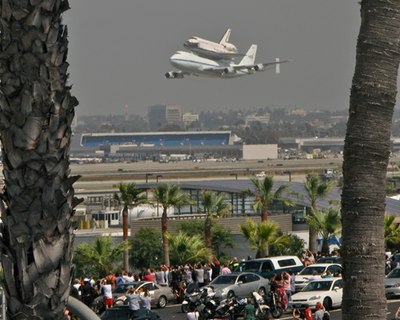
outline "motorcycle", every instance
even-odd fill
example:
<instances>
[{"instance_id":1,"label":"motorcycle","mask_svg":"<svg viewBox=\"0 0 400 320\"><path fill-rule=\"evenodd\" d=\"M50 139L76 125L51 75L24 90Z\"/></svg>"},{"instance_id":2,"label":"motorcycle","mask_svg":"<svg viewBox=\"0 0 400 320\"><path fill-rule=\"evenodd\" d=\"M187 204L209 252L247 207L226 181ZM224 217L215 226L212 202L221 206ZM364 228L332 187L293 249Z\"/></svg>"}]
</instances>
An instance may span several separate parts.
<instances>
[{"instance_id":1,"label":"motorcycle","mask_svg":"<svg viewBox=\"0 0 400 320\"><path fill-rule=\"evenodd\" d=\"M188 312L190 308L198 309L198 305L199 306L205 303L204 302L208 294L209 288L203 288L199 290L189 291L185 290L184 295L184 297L181 306L181 310L184 314Z\"/></svg>"},{"instance_id":2,"label":"motorcycle","mask_svg":"<svg viewBox=\"0 0 400 320\"><path fill-rule=\"evenodd\" d=\"M265 301L268 306L269 307L271 316L276 319L281 317L283 313L284 309L284 307L277 297L277 293L275 292L270 291L266 297L266 301Z\"/></svg>"},{"instance_id":3,"label":"motorcycle","mask_svg":"<svg viewBox=\"0 0 400 320\"><path fill-rule=\"evenodd\" d=\"M264 297L259 294L258 292L254 291L253 293L252 291L252 296L255 309L255 315L258 320L269 320L270 311L270 307L265 303L265 301Z\"/></svg>"}]
</instances>

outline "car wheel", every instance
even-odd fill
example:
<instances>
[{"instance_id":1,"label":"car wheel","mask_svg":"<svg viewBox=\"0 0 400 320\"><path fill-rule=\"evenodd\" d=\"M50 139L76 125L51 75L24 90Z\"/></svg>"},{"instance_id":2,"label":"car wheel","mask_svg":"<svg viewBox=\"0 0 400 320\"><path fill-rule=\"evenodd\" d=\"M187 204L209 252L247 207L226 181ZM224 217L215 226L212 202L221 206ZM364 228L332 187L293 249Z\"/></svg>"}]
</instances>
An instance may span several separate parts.
<instances>
[{"instance_id":1,"label":"car wheel","mask_svg":"<svg viewBox=\"0 0 400 320\"><path fill-rule=\"evenodd\" d=\"M160 298L159 298L157 306L160 308L165 308L167 304L167 298L164 296L160 296Z\"/></svg>"},{"instance_id":2,"label":"car wheel","mask_svg":"<svg viewBox=\"0 0 400 320\"><path fill-rule=\"evenodd\" d=\"M332 309L332 300L328 297L326 297L323 301L323 305L326 310L328 311Z\"/></svg>"},{"instance_id":3,"label":"car wheel","mask_svg":"<svg viewBox=\"0 0 400 320\"><path fill-rule=\"evenodd\" d=\"M236 295L234 293L231 289L227 294L227 298L231 298Z\"/></svg>"},{"instance_id":4,"label":"car wheel","mask_svg":"<svg viewBox=\"0 0 400 320\"><path fill-rule=\"evenodd\" d=\"M258 292L261 296L265 296L266 294L266 289L264 287L260 287L262 288L259 288Z\"/></svg>"}]
</instances>

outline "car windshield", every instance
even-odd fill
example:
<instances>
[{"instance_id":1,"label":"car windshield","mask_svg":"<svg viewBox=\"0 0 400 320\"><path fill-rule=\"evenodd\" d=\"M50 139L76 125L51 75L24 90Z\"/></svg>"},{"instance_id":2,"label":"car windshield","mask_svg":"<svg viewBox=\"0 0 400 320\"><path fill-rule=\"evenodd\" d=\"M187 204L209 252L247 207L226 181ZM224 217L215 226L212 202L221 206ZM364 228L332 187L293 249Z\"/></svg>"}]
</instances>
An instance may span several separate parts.
<instances>
[{"instance_id":1,"label":"car windshield","mask_svg":"<svg viewBox=\"0 0 400 320\"><path fill-rule=\"evenodd\" d=\"M329 291L331 287L332 283L332 281L313 281L309 283L300 291Z\"/></svg>"},{"instance_id":2,"label":"car windshield","mask_svg":"<svg viewBox=\"0 0 400 320\"><path fill-rule=\"evenodd\" d=\"M400 278L400 268L395 268L397 269L393 269L387 276L387 278Z\"/></svg>"},{"instance_id":3,"label":"car windshield","mask_svg":"<svg viewBox=\"0 0 400 320\"><path fill-rule=\"evenodd\" d=\"M224 276L219 276L210 283L210 285L225 284L234 284L237 277L236 275L222 275Z\"/></svg>"},{"instance_id":4,"label":"car windshield","mask_svg":"<svg viewBox=\"0 0 400 320\"><path fill-rule=\"evenodd\" d=\"M308 267L307 267L300 272L299 275L311 275L315 273L320 275L321 274L325 271L326 267L324 266L310 266Z\"/></svg>"},{"instance_id":5,"label":"car windshield","mask_svg":"<svg viewBox=\"0 0 400 320\"><path fill-rule=\"evenodd\" d=\"M258 272L258 271L260 267L260 262L258 261L248 261L246 262L242 262L238 267L234 268L233 272L234 271L238 271L240 272L245 271L254 272Z\"/></svg>"}]
</instances>

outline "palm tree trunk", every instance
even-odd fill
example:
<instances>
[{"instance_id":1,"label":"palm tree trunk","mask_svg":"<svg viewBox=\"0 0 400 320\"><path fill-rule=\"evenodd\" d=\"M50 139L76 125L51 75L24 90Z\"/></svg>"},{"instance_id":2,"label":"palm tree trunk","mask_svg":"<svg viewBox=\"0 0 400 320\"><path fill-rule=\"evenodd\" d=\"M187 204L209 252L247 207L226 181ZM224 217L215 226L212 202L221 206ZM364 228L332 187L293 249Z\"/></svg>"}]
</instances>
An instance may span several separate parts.
<instances>
[{"instance_id":1,"label":"palm tree trunk","mask_svg":"<svg viewBox=\"0 0 400 320\"><path fill-rule=\"evenodd\" d=\"M205 239L205 243L207 248L211 248L212 246L211 232L212 224L211 220L209 216L207 216L205 222L204 227Z\"/></svg>"},{"instance_id":2,"label":"palm tree trunk","mask_svg":"<svg viewBox=\"0 0 400 320\"><path fill-rule=\"evenodd\" d=\"M344 149L344 179L342 197L342 209L343 241L342 252L344 263L343 276L344 282L343 305L343 320L386 319L386 302L383 283L384 275L384 230L383 226L385 207L385 181L390 150L390 138L392 117L396 96L397 75L400 56L399 48L400 30L400 1L373 0L361 2L361 26L357 46L357 59L351 92L349 117Z\"/></svg>"},{"instance_id":3,"label":"palm tree trunk","mask_svg":"<svg viewBox=\"0 0 400 320\"><path fill-rule=\"evenodd\" d=\"M268 221L268 213L269 215L268 208L268 204L264 204L262 208L261 217L261 222Z\"/></svg>"},{"instance_id":4,"label":"palm tree trunk","mask_svg":"<svg viewBox=\"0 0 400 320\"><path fill-rule=\"evenodd\" d=\"M124 205L123 211L122 216L123 214L123 240L127 242L128 240L129 229L128 216L129 214L127 205ZM129 271L129 250L128 246L125 246L124 251L124 269L127 271Z\"/></svg>"},{"instance_id":5,"label":"palm tree trunk","mask_svg":"<svg viewBox=\"0 0 400 320\"><path fill-rule=\"evenodd\" d=\"M163 208L162 218L161 219L162 238L164 257L164 263L166 266L170 266L169 248L169 244L167 235L168 231L168 225L167 208Z\"/></svg>"},{"instance_id":6,"label":"palm tree trunk","mask_svg":"<svg viewBox=\"0 0 400 320\"><path fill-rule=\"evenodd\" d=\"M73 184L79 177L69 177L69 149L74 108L78 103L76 99L70 95L70 87L66 85L68 64L66 60L68 43L66 29L61 23L61 14L70 7L67 0L55 1L2 1L0 8L2 15L1 36L0 131L2 145L5 186L0 207L4 227L1 236L1 261L4 272L4 288L7 299L7 310L9 319L62 319L70 288L71 272L71 257L73 238L72 210L79 202L74 196Z\"/></svg>"},{"instance_id":7,"label":"palm tree trunk","mask_svg":"<svg viewBox=\"0 0 400 320\"><path fill-rule=\"evenodd\" d=\"M309 249L314 255L317 251L317 242L318 232L312 228L310 226L309 228ZM316 208L309 208L311 209L308 214L311 216L313 216L314 215L313 210ZM316 206L314 205L313 205L314 207Z\"/></svg>"}]
</instances>

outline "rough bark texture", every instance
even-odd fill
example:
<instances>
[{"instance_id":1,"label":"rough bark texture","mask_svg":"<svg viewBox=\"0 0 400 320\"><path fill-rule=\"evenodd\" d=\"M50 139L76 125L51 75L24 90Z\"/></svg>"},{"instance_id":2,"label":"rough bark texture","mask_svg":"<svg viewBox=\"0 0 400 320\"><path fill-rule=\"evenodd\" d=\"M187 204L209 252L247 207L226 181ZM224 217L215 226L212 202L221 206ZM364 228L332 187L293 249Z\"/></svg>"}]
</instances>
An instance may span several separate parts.
<instances>
[{"instance_id":1,"label":"rough bark texture","mask_svg":"<svg viewBox=\"0 0 400 320\"><path fill-rule=\"evenodd\" d=\"M361 26L357 46L357 61L351 91L349 118L344 149L344 181L342 199L343 244L342 253L344 260L344 271L343 320L386 319L386 303L383 284L384 272L384 230L383 226L385 207L385 180L390 149L391 121L395 103L398 66L399 61L400 17L400 1L376 0L368 0L361 3Z\"/></svg>"},{"instance_id":2,"label":"rough bark texture","mask_svg":"<svg viewBox=\"0 0 400 320\"><path fill-rule=\"evenodd\" d=\"M168 207L164 207L161 219L162 240L163 244L164 262L165 266L170 266L169 244L168 237L168 220L167 213Z\"/></svg>"},{"instance_id":3,"label":"rough bark texture","mask_svg":"<svg viewBox=\"0 0 400 320\"><path fill-rule=\"evenodd\" d=\"M74 206L79 202L74 196L73 184L78 177L70 177L68 154L71 134L71 125L77 100L70 95L70 88L66 85L67 77L67 31L61 22L61 14L69 8L68 1L60 0L3 0L0 5L1 18L0 89L0 132L2 145L5 188L1 197L1 215L4 225L1 237L1 260L5 277L3 286L6 293L9 319L62 319L69 293L71 274L71 253L73 238L73 228L71 220Z\"/></svg>"}]
</instances>

